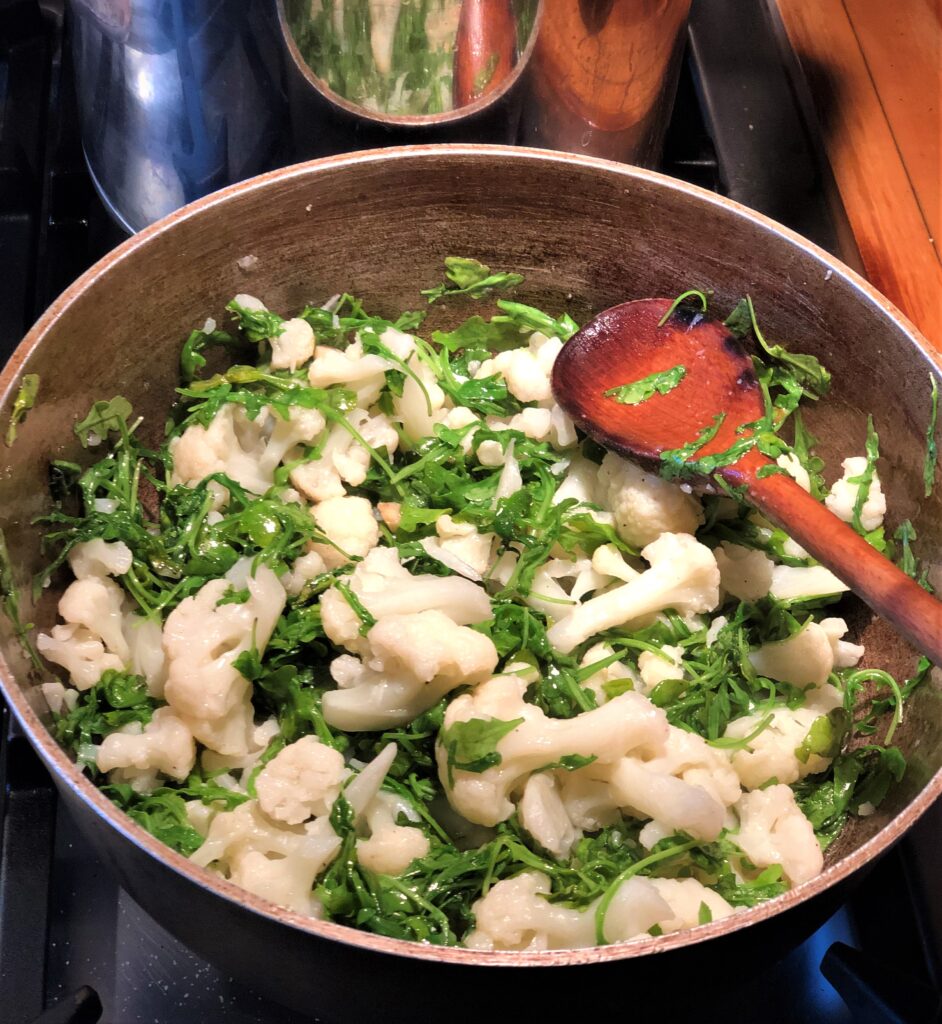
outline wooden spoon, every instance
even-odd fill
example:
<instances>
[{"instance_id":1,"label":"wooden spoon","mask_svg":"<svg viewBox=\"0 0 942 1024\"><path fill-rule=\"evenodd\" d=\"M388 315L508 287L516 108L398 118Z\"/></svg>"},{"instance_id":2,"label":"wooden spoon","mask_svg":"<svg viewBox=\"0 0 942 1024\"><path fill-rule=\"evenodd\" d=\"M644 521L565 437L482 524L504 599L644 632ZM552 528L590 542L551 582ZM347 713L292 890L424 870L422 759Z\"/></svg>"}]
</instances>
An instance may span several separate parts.
<instances>
[{"instance_id":1,"label":"wooden spoon","mask_svg":"<svg viewBox=\"0 0 942 1024\"><path fill-rule=\"evenodd\" d=\"M697 451L693 458L724 452L743 435L736 429L763 418L763 400L750 358L723 323L681 305L661 324L673 300L652 298L629 302L604 311L568 341L556 361L551 382L556 399L577 425L601 444L650 468L664 465L661 454L693 442L722 412L726 415L714 437ZM942 605L789 477L781 473L759 476L760 470L775 463L753 447L741 459L713 473L744 492L750 503L827 567L934 663L942 665ZM673 389L634 405L622 404L603 392L683 365L686 375Z\"/></svg>"}]
</instances>

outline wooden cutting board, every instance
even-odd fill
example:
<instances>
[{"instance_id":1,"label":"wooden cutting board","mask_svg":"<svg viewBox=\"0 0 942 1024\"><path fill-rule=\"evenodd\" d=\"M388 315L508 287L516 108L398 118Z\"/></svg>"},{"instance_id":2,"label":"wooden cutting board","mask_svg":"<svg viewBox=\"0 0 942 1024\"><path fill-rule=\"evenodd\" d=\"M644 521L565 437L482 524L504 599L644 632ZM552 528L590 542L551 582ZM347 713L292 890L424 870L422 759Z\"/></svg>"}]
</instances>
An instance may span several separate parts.
<instances>
[{"instance_id":1,"label":"wooden cutting board","mask_svg":"<svg viewBox=\"0 0 942 1024\"><path fill-rule=\"evenodd\" d=\"M780 15L809 85L834 177L860 252L867 278L905 312L942 354L942 54L942 0L777 0Z\"/></svg>"}]
</instances>

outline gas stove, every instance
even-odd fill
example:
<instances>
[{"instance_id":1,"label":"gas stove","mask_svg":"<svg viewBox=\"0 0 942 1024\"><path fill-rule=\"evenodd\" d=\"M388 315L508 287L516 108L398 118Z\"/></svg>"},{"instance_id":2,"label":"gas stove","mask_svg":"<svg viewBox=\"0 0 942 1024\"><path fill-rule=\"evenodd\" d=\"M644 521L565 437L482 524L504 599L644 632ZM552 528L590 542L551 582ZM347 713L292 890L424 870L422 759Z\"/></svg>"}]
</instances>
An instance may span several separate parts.
<instances>
[{"instance_id":1,"label":"gas stove","mask_svg":"<svg viewBox=\"0 0 942 1024\"><path fill-rule=\"evenodd\" d=\"M4 707L0 726L0 1021L11 1024L35 1021L131 1024L204 1022L300 1024L311 1020L274 1005L192 953L140 910L90 850L57 799L51 780ZM668 174L710 188L784 222L854 266L859 262L821 151L795 62L771 6L755 0L703 0L694 3L681 80L661 167ZM5 359L33 320L75 277L127 236L110 218L87 171L78 132L63 5L55 0L0 0L0 260L5 278L0 297L0 358ZM773 1024L805 1020L829 1024L926 1024L939 1018L942 945L942 883L934 867L934 848L942 827L942 807L937 807L860 882L834 917L783 960L750 977L737 977L734 964L715 992L697 992L696 1004L669 1014L672 1022L718 1019ZM643 1012L646 994L634 991L631 1006ZM749 41L730 54L731 24L737 39ZM663 1003L653 995L651 1013Z\"/></svg>"}]
</instances>

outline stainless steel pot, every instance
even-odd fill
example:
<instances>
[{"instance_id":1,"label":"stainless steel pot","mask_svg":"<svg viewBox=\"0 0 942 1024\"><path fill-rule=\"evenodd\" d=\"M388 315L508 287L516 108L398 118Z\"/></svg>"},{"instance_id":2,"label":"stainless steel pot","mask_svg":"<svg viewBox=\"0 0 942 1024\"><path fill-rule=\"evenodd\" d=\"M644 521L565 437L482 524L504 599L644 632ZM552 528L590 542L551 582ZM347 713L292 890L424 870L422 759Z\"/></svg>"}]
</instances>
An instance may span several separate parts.
<instances>
[{"instance_id":1,"label":"stainless steel pot","mask_svg":"<svg viewBox=\"0 0 942 1024\"><path fill-rule=\"evenodd\" d=\"M876 417L885 463L882 473L894 519L912 518L937 579L942 549L942 487L927 501L922 498L922 446L928 414L927 375L940 367L912 325L858 276L788 230L717 196L660 175L592 159L494 147L455 146L362 153L291 167L209 196L134 237L90 270L58 299L24 340L0 378L0 418L9 415L22 372L41 374L41 393L0 473L0 505L16 581L22 588L40 565L39 532L30 522L47 507L46 472L50 458L83 458L70 427L94 399L121 393L158 429L174 393L180 340L209 315L222 319L224 302L237 291L251 291L282 311L345 289L369 298L371 307L388 314L418 303L420 285L437 278L444 254L466 254L527 275L521 298L555 311L570 310L577 320L627 297L674 294L690 286L713 288L719 305L730 305L747 289L757 301L767 334L820 356L835 373L834 393L810 412L811 425L831 461L860 448L867 411ZM541 953L486 953L411 944L301 917L246 893L168 850L121 814L73 765L45 728L50 716L8 621L0 624L0 672L5 695L52 774L67 807L132 896L158 921L199 952L266 994L329 1020L480 1020L483 1014L540 1013L554 1020L561 1006L592 1005L593 1012L625 1010L633 987L683 984L722 985L722 968L734 961L739 970L774 959L832 908L836 890L892 844L942 792L942 699L937 675L914 695L896 739L910 761L908 775L873 816L854 821L828 853L825 873L771 902L687 932L602 948ZM907 676L915 655L856 603L850 609L870 662ZM55 588L33 608L24 594L23 617L46 629L55 620ZM510 984L495 995L496 968Z\"/></svg>"}]
</instances>

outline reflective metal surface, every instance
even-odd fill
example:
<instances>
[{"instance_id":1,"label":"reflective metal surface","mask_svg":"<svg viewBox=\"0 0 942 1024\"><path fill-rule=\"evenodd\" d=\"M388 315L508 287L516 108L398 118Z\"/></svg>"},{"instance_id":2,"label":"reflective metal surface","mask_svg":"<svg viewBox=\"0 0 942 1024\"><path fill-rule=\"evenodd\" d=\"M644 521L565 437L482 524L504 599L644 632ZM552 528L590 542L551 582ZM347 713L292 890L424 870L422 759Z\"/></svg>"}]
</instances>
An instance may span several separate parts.
<instances>
[{"instance_id":1,"label":"reflective metal surface","mask_svg":"<svg viewBox=\"0 0 942 1024\"><path fill-rule=\"evenodd\" d=\"M404 143L461 142L519 143L596 155L651 167L658 161L674 96L690 0L72 0L74 61L86 155L95 183L119 223L135 231L192 199L266 169L303 158Z\"/></svg>"},{"instance_id":2,"label":"reflective metal surface","mask_svg":"<svg viewBox=\"0 0 942 1024\"><path fill-rule=\"evenodd\" d=\"M119 222L135 231L201 195L289 160L290 152L284 148L288 110L282 79L281 45L273 5L262 0L72 0L72 36L80 119L86 156L97 187Z\"/></svg>"}]
</instances>

